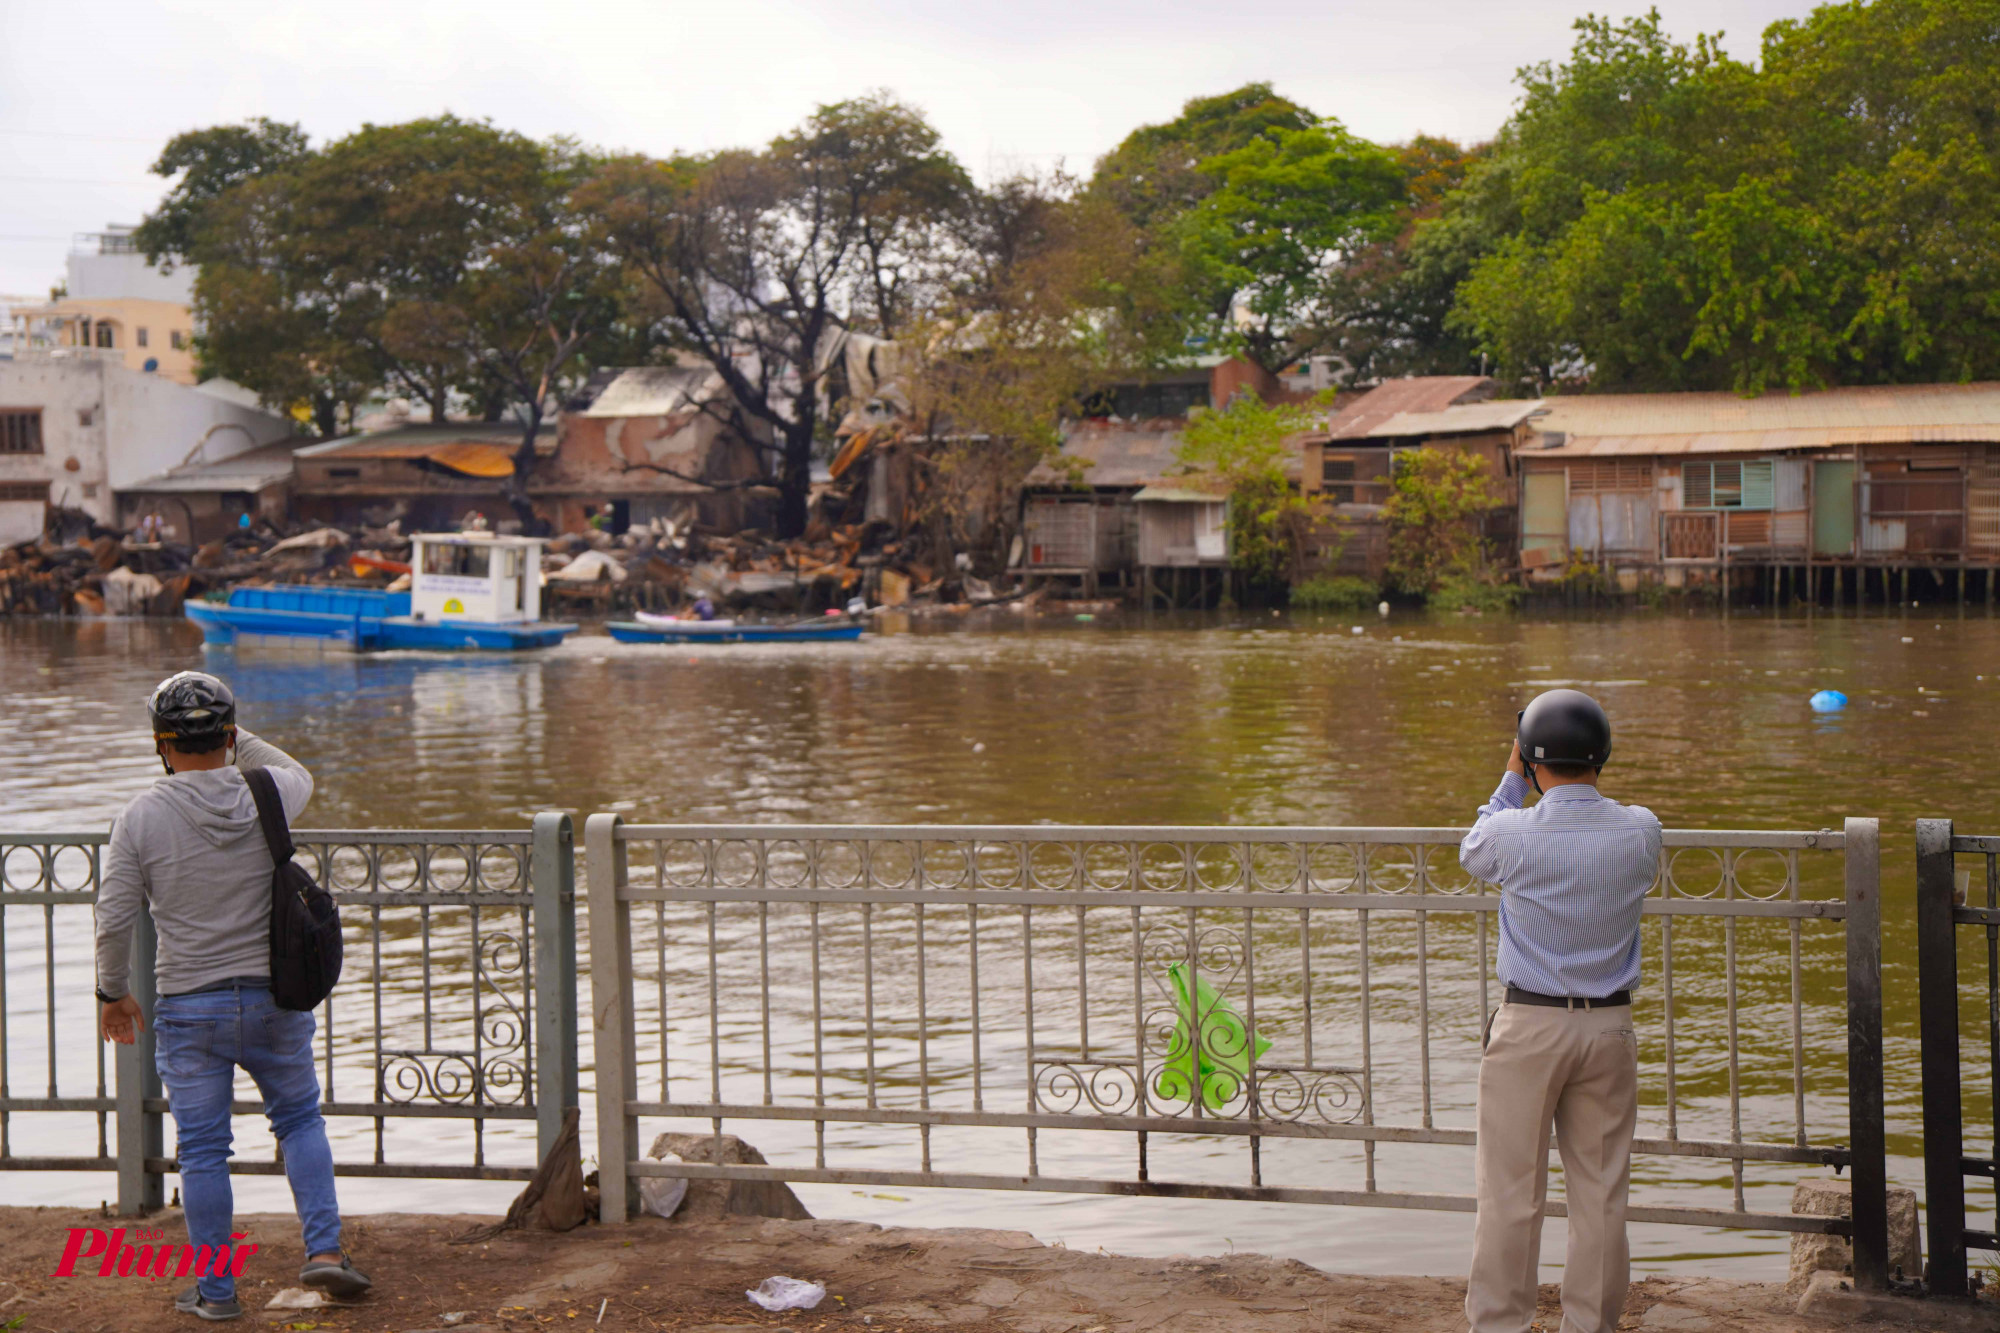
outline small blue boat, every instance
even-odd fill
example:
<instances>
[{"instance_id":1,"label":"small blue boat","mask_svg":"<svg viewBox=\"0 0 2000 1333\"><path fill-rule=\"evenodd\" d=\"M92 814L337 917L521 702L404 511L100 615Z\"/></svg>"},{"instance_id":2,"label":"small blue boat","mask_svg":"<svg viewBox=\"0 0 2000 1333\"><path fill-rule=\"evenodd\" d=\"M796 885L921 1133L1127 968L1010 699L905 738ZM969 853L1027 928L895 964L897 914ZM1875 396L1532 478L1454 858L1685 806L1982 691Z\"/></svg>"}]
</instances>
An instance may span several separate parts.
<instances>
[{"instance_id":1,"label":"small blue boat","mask_svg":"<svg viewBox=\"0 0 2000 1333\"><path fill-rule=\"evenodd\" d=\"M648 622L628 621L609 622L605 627L614 640L629 643L677 644L710 643L854 641L861 637L864 627L857 622L830 619L825 621L805 621L787 624L763 624L693 620L674 622L656 620Z\"/></svg>"},{"instance_id":2,"label":"small blue boat","mask_svg":"<svg viewBox=\"0 0 2000 1333\"><path fill-rule=\"evenodd\" d=\"M314 640L351 650L510 651L554 646L577 628L574 624L540 621L539 540L471 534L422 534L413 538L412 589L400 592L315 585L246 586L233 589L226 603L188 602L185 615L201 626L207 643L227 646L243 636Z\"/></svg>"}]
</instances>

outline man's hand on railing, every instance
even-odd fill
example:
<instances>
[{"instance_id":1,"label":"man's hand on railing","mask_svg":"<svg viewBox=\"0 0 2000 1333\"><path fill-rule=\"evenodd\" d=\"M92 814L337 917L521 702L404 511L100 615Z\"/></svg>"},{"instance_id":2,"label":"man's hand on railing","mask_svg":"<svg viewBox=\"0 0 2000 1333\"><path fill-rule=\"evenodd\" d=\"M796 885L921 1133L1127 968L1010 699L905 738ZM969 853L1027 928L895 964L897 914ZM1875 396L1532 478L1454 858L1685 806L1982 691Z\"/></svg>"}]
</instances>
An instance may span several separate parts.
<instances>
[{"instance_id":1,"label":"man's hand on railing","mask_svg":"<svg viewBox=\"0 0 2000 1333\"><path fill-rule=\"evenodd\" d=\"M111 1003L102 1003L100 1009L100 1032L103 1040L119 1044L134 1044L138 1030L144 1027L144 1016L140 1005L129 994Z\"/></svg>"}]
</instances>

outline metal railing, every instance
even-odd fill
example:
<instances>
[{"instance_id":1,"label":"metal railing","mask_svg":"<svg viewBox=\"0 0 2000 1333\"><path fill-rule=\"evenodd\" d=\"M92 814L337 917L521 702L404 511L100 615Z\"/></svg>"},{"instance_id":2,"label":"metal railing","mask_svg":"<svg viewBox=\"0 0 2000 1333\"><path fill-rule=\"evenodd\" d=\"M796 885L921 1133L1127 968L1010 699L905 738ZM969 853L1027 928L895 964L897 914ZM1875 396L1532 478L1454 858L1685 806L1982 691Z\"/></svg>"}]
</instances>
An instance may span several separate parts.
<instances>
[{"instance_id":1,"label":"metal railing","mask_svg":"<svg viewBox=\"0 0 2000 1333\"><path fill-rule=\"evenodd\" d=\"M604 1220L627 1218L635 1181L664 1176L1241 1199L1471 1211L1470 1195L1410 1191L1391 1178L1414 1155L1468 1147L1481 1032L1501 990L1491 968L1499 894L1458 869L1458 829L714 826L632 826L598 814L586 833L597 1123ZM1640 1154L1729 1164L1728 1197L1641 1201L1633 1220L1854 1235L1857 1283L1886 1283L1878 840L1874 820L1848 820L1843 832L1669 832L1643 916L1647 982L1634 1013L1645 1059ZM348 972L321 1015L320 1071L327 1114L373 1122L367 1161L340 1152L343 1174L522 1179L532 1167L490 1159L488 1135L535 1123L538 1158L578 1099L574 853L568 816L544 813L529 832L298 832L302 858L340 899L348 928ZM0 834L0 1169L116 1169L125 1212L158 1205L167 1158L149 1037L107 1061L93 1029L91 923L103 834ZM779 1141L767 1166L641 1161L641 1119L760 1122ZM1747 1198L1744 1166L1852 1168L1855 1220L1790 1215ZM67 1144L94 1119L95 1156L21 1151L19 1133ZM132 988L151 1012L151 929L142 915ZM276 1172L275 1162L236 1162L235 1171Z\"/></svg>"},{"instance_id":2,"label":"metal railing","mask_svg":"<svg viewBox=\"0 0 2000 1333\"><path fill-rule=\"evenodd\" d=\"M602 1217L624 1220L636 1181L657 1176L1267 1200L1471 1211L1471 1196L1383 1188L1376 1156L1390 1145L1471 1145L1470 1102L1484 1020L1501 993L1490 964L1499 894L1457 867L1457 829L624 825L616 815L593 815L585 830ZM1669 832L1643 920L1649 985L1634 1016L1653 1059L1638 1153L1728 1161L1734 1188L1727 1206L1635 1206L1633 1220L1855 1235L1857 1282L1886 1285L1878 838L1874 820L1848 820L1843 832ZM645 1161L638 1155L641 1118L767 1121L767 1134L809 1125L811 1166ZM1745 1162L1851 1167L1856 1221L1747 1208ZM1264 1156L1301 1139L1348 1146L1360 1178L1339 1188L1296 1184L1296 1152L1269 1178ZM1242 1145L1236 1183L1183 1179L1186 1135ZM1105 1143L1078 1147L1075 1130L1125 1135L1130 1171L1104 1171ZM915 1169L839 1164L841 1148L901 1149ZM1847 1059L1835 1070L1806 1053L1837 1049L1844 1033ZM964 1169L944 1155L987 1168L1006 1153L1021 1170Z\"/></svg>"},{"instance_id":3,"label":"metal railing","mask_svg":"<svg viewBox=\"0 0 2000 1333\"><path fill-rule=\"evenodd\" d=\"M1986 977L1977 994L1985 1041L1972 1065L1984 1064L1989 1095L2000 1081L2000 836L1960 836L1950 820L1927 819L1916 821L1917 915L1927 1246L1926 1281L1931 1294L1957 1298L1968 1294L1968 1249L2000 1250L2000 1234L1966 1227L1966 1176L1982 1177L2000 1183L2000 1146L1989 1146L1986 1156L1966 1156L1962 1075L1965 1062L1961 1041L1960 950L1968 942L1959 927L1981 928ZM1978 858L1980 902L1971 902L1972 874L1957 871L1958 856ZM1988 1143L2000 1145L2000 1097L1990 1097L1993 1136Z\"/></svg>"},{"instance_id":4,"label":"metal railing","mask_svg":"<svg viewBox=\"0 0 2000 1333\"><path fill-rule=\"evenodd\" d=\"M342 982L317 1012L323 1113L373 1120L372 1147L365 1162L336 1158L338 1174L524 1180L559 1133L564 1109L577 1105L573 835L568 815L544 814L522 831L295 831L300 860L335 896L343 910L347 956ZM95 1027L92 918L107 835L96 833L0 834L0 1170L117 1170L121 1212L146 1212L162 1203L164 1175L178 1167L164 1152L162 1115L168 1108L154 1064L155 939L149 915L139 914L131 986L149 1019L134 1045L117 1047L112 1078ZM14 1142L25 1124L36 1138L72 1138L78 1115L94 1118L96 1155L23 1154ZM533 1159L517 1164L488 1160L489 1126L534 1122ZM441 1121L470 1123L469 1161L427 1160L436 1136L412 1132ZM234 1160L233 1173L280 1174L280 1163ZM236 1113L262 1112L258 1101L238 1101Z\"/></svg>"}]
</instances>

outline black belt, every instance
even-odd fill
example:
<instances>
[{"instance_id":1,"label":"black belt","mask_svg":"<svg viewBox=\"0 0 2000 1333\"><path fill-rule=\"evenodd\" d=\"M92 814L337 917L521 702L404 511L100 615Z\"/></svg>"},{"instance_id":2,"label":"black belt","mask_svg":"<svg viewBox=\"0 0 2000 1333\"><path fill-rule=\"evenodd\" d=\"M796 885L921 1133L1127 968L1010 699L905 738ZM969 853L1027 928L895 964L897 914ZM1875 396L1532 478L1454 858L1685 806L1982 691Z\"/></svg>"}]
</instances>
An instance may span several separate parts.
<instances>
[{"instance_id":1,"label":"black belt","mask_svg":"<svg viewBox=\"0 0 2000 1333\"><path fill-rule=\"evenodd\" d=\"M1629 1006L1631 1002L1630 990L1620 990L1602 998L1550 996L1508 986L1505 999L1507 1003L1573 1009L1592 1010L1610 1007Z\"/></svg>"},{"instance_id":2,"label":"black belt","mask_svg":"<svg viewBox=\"0 0 2000 1333\"><path fill-rule=\"evenodd\" d=\"M272 981L269 977L246 977L231 978L216 982L187 991L164 995L160 998L175 998L221 991L248 989L268 989Z\"/></svg>"}]
</instances>

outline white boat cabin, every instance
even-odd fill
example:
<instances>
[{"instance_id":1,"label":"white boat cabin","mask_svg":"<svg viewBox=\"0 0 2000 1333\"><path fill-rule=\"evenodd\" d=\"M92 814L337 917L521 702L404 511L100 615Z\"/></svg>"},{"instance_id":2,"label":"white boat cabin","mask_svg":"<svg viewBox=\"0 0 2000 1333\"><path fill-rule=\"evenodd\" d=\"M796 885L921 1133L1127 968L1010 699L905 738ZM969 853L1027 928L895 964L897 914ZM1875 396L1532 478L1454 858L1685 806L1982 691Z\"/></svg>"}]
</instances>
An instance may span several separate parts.
<instances>
[{"instance_id":1,"label":"white boat cabin","mask_svg":"<svg viewBox=\"0 0 2000 1333\"><path fill-rule=\"evenodd\" d=\"M490 623L534 622L540 619L542 539L466 532L413 534L411 610L415 618L430 620L462 619Z\"/></svg>"}]
</instances>

